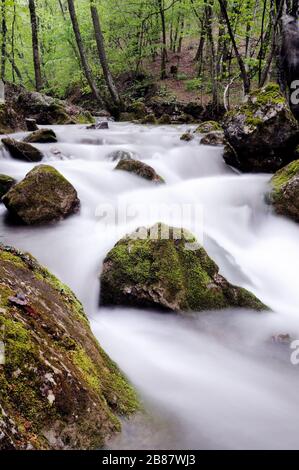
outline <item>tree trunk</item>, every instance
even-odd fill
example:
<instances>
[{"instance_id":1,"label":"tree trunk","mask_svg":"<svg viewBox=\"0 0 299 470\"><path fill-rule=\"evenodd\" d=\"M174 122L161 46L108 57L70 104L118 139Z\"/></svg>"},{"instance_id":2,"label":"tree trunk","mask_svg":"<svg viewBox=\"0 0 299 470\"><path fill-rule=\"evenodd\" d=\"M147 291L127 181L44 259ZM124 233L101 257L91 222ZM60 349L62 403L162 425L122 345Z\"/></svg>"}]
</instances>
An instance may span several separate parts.
<instances>
[{"instance_id":1,"label":"tree trunk","mask_svg":"<svg viewBox=\"0 0 299 470\"><path fill-rule=\"evenodd\" d=\"M93 79L90 67L89 66L85 52L81 35L78 22L74 4L73 0L68 0L68 7L70 16L77 45L80 57L82 68L87 81L91 89L95 99L102 105L102 100L96 85Z\"/></svg>"},{"instance_id":2,"label":"tree trunk","mask_svg":"<svg viewBox=\"0 0 299 470\"><path fill-rule=\"evenodd\" d=\"M6 9L5 0L2 0L1 5L1 13L2 19L1 24L2 36L1 57L1 77L4 81L5 79L6 57L6 37L7 33L6 16Z\"/></svg>"},{"instance_id":3,"label":"tree trunk","mask_svg":"<svg viewBox=\"0 0 299 470\"><path fill-rule=\"evenodd\" d=\"M104 40L97 8L96 7L93 0L91 0L90 7L91 13L94 29L96 42L100 61L107 86L113 102L116 106L121 107L121 100L110 70L105 50Z\"/></svg>"},{"instance_id":4,"label":"tree trunk","mask_svg":"<svg viewBox=\"0 0 299 470\"><path fill-rule=\"evenodd\" d=\"M160 13L162 29L162 42L161 63L161 79L163 80L165 79L167 75L166 71L167 53L167 45L166 30L165 17L163 0L158 0L159 13Z\"/></svg>"},{"instance_id":5,"label":"tree trunk","mask_svg":"<svg viewBox=\"0 0 299 470\"><path fill-rule=\"evenodd\" d=\"M222 14L225 21L232 44L238 63L241 75L243 81L244 93L246 95L250 93L250 86L251 88L250 78L246 70L245 64L240 53L236 42L234 33L228 16L225 0L219 0L219 2Z\"/></svg>"},{"instance_id":6,"label":"tree trunk","mask_svg":"<svg viewBox=\"0 0 299 470\"><path fill-rule=\"evenodd\" d=\"M33 0L29 0L29 6L31 22L32 36L33 58L34 63L35 79L36 90L39 91L41 90L43 85L42 82L41 70L40 61L39 51L38 30L37 18L36 14L35 1Z\"/></svg>"}]
</instances>

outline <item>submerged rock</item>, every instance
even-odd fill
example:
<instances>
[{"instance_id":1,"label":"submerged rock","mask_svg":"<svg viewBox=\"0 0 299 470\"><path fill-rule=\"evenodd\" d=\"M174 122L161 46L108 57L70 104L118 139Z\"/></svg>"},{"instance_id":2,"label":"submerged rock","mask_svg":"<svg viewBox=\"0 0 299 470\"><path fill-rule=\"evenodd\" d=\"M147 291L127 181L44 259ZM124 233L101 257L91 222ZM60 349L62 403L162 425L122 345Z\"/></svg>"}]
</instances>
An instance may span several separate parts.
<instances>
[{"instance_id":1,"label":"submerged rock","mask_svg":"<svg viewBox=\"0 0 299 470\"><path fill-rule=\"evenodd\" d=\"M199 134L206 134L215 131L223 131L223 130L221 126L218 122L214 121L204 121L195 129L194 133Z\"/></svg>"},{"instance_id":2,"label":"submerged rock","mask_svg":"<svg viewBox=\"0 0 299 470\"><path fill-rule=\"evenodd\" d=\"M191 131L188 131L184 133L180 138L180 140L188 142L193 140L194 138L194 134L191 133Z\"/></svg>"},{"instance_id":3,"label":"submerged rock","mask_svg":"<svg viewBox=\"0 0 299 470\"><path fill-rule=\"evenodd\" d=\"M69 288L50 273L28 254L0 245L0 333L5 345L5 362L0 368L0 450L9 449L37 449L41 450L56 449L98 449L104 446L106 440L122 428L117 415L127 415L138 409L138 403L135 393L117 367L101 348L92 333L82 305Z\"/></svg>"},{"instance_id":4,"label":"submerged rock","mask_svg":"<svg viewBox=\"0 0 299 470\"><path fill-rule=\"evenodd\" d=\"M100 121L87 127L88 130L102 130L109 129L109 126L108 121Z\"/></svg>"},{"instance_id":5,"label":"submerged rock","mask_svg":"<svg viewBox=\"0 0 299 470\"><path fill-rule=\"evenodd\" d=\"M29 143L55 143L57 142L57 138L55 132L51 129L39 129L26 136L23 141Z\"/></svg>"},{"instance_id":6,"label":"submerged rock","mask_svg":"<svg viewBox=\"0 0 299 470\"><path fill-rule=\"evenodd\" d=\"M43 159L43 155L39 150L28 143L24 142L20 142L14 139L10 138L5 138L1 140L5 147L9 152L12 158L32 162L38 162Z\"/></svg>"},{"instance_id":7,"label":"submerged rock","mask_svg":"<svg viewBox=\"0 0 299 470\"><path fill-rule=\"evenodd\" d=\"M231 285L224 277L219 274L219 268L190 233L169 227L165 225L158 224L150 229L140 229L135 233L120 240L108 254L104 261L101 279L101 304L106 305L116 305L174 311L199 311L239 307L260 310L268 308L252 294L245 289ZM158 236L162 230L164 236Z\"/></svg>"},{"instance_id":8,"label":"submerged rock","mask_svg":"<svg viewBox=\"0 0 299 470\"><path fill-rule=\"evenodd\" d=\"M2 174L0 174L0 201L2 197L2 196L7 193L12 186L16 183L16 180L13 178L9 176Z\"/></svg>"},{"instance_id":9,"label":"submerged rock","mask_svg":"<svg viewBox=\"0 0 299 470\"><path fill-rule=\"evenodd\" d=\"M223 131L213 131L204 135L200 143L204 145L217 146L223 146L225 143L225 139Z\"/></svg>"},{"instance_id":10,"label":"submerged rock","mask_svg":"<svg viewBox=\"0 0 299 470\"><path fill-rule=\"evenodd\" d=\"M158 175L154 169L150 166L140 161L131 159L126 160L122 158L119 162L115 168L115 170L120 170L125 171L136 174L138 176L151 181L155 183L164 183L164 179Z\"/></svg>"},{"instance_id":11,"label":"submerged rock","mask_svg":"<svg viewBox=\"0 0 299 470\"><path fill-rule=\"evenodd\" d=\"M136 156L137 155L133 152L122 150L116 150L118 151L111 152L108 156L109 159L113 161L130 160L134 159Z\"/></svg>"},{"instance_id":12,"label":"submerged rock","mask_svg":"<svg viewBox=\"0 0 299 470\"><path fill-rule=\"evenodd\" d=\"M297 222L299 222L299 160L297 160L292 162L285 167L281 169L272 177L271 182L272 189L267 199L273 206L277 214L286 216L291 218Z\"/></svg>"},{"instance_id":13,"label":"submerged rock","mask_svg":"<svg viewBox=\"0 0 299 470\"><path fill-rule=\"evenodd\" d=\"M294 159L294 152L299 139L299 126L279 88L277 84L269 84L268 86L250 95L247 103L229 112L225 115L223 124L225 137L235 152L229 152L224 154L224 159L229 165L233 166L242 171L249 172L274 172Z\"/></svg>"},{"instance_id":14,"label":"submerged rock","mask_svg":"<svg viewBox=\"0 0 299 470\"><path fill-rule=\"evenodd\" d=\"M48 223L53 221L57 221L65 217L78 211L80 204L75 188L53 167L46 165L39 165L29 172L23 180L8 191L2 199L9 212L27 225Z\"/></svg>"}]
</instances>

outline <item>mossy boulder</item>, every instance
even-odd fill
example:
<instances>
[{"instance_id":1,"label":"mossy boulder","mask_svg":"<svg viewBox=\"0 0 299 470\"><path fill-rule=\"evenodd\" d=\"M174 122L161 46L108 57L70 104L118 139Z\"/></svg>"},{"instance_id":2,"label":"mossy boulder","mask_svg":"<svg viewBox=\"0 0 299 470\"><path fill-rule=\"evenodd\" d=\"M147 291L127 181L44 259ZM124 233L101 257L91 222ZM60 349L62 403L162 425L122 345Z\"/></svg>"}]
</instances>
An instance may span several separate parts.
<instances>
[{"instance_id":1,"label":"mossy boulder","mask_svg":"<svg viewBox=\"0 0 299 470\"><path fill-rule=\"evenodd\" d=\"M0 201L3 196L3 195L7 193L11 187L15 185L16 181L15 179L7 175L1 174L0 175Z\"/></svg>"},{"instance_id":2,"label":"mossy boulder","mask_svg":"<svg viewBox=\"0 0 299 470\"><path fill-rule=\"evenodd\" d=\"M29 172L24 179L24 180L12 187L5 195L2 200L10 213L28 225L39 224L43 224L59 220L78 211L80 204L75 188L68 181L64 176L51 166L45 165L39 165Z\"/></svg>"},{"instance_id":3,"label":"mossy boulder","mask_svg":"<svg viewBox=\"0 0 299 470\"><path fill-rule=\"evenodd\" d=\"M269 84L264 88L250 94L247 103L227 113L224 118L223 124L225 137L235 152L229 152L224 154L224 159L229 165L233 166L242 171L249 172L274 172L294 159L294 152L299 139L299 126L290 109L284 97L281 93L278 85L274 84Z\"/></svg>"},{"instance_id":4,"label":"mossy boulder","mask_svg":"<svg viewBox=\"0 0 299 470\"><path fill-rule=\"evenodd\" d=\"M268 202L272 204L277 214L289 217L299 223L299 159L290 163L286 166L275 173L271 180L271 186L272 188L270 193L267 197Z\"/></svg>"},{"instance_id":5,"label":"mossy boulder","mask_svg":"<svg viewBox=\"0 0 299 470\"><path fill-rule=\"evenodd\" d=\"M126 112L121 112L119 116L119 121L122 122L130 122L135 120L136 118L135 114L134 113Z\"/></svg>"},{"instance_id":6,"label":"mossy boulder","mask_svg":"<svg viewBox=\"0 0 299 470\"><path fill-rule=\"evenodd\" d=\"M135 119L143 119L147 114L147 109L144 103L140 101L134 101L128 108L128 112L133 114Z\"/></svg>"},{"instance_id":7,"label":"mossy boulder","mask_svg":"<svg viewBox=\"0 0 299 470\"><path fill-rule=\"evenodd\" d=\"M219 274L219 268L190 233L160 224L156 225L150 229L140 229L119 241L105 258L101 278L101 304L139 307L170 311L199 311L239 307L260 310L267 309L254 295L242 288L231 285L224 277Z\"/></svg>"},{"instance_id":8,"label":"mossy boulder","mask_svg":"<svg viewBox=\"0 0 299 470\"><path fill-rule=\"evenodd\" d=\"M14 108L20 108L22 113L27 117L35 119L37 123L44 125L63 124L76 123L81 124L94 122L94 120L89 112L84 110L81 108L70 104L65 101L59 100L49 96L36 92L32 92L28 91L23 88L20 88L17 93L17 97L14 103Z\"/></svg>"},{"instance_id":9,"label":"mossy boulder","mask_svg":"<svg viewBox=\"0 0 299 470\"><path fill-rule=\"evenodd\" d=\"M17 449L59 450L76 449L98 449L104 446L106 440L122 428L118 416L131 414L139 407L135 393L118 368L104 352L94 337L92 333L82 305L68 287L63 284L28 254L22 253L12 248L0 245L0 333L5 349L5 363L0 365L0 450Z\"/></svg>"},{"instance_id":10,"label":"mossy boulder","mask_svg":"<svg viewBox=\"0 0 299 470\"><path fill-rule=\"evenodd\" d=\"M218 146L223 146L225 143L225 139L223 131L213 131L208 133L203 136L200 143L203 145Z\"/></svg>"},{"instance_id":11,"label":"mossy boulder","mask_svg":"<svg viewBox=\"0 0 299 470\"><path fill-rule=\"evenodd\" d=\"M23 141L29 143L55 143L57 142L57 138L55 132L51 129L40 129L33 132L24 138Z\"/></svg>"},{"instance_id":12,"label":"mossy boulder","mask_svg":"<svg viewBox=\"0 0 299 470\"><path fill-rule=\"evenodd\" d=\"M4 103L0 103L0 135L3 134L8 134L16 131L20 127L19 125L19 121L17 113L12 108L12 107L7 104Z\"/></svg>"},{"instance_id":13,"label":"mossy boulder","mask_svg":"<svg viewBox=\"0 0 299 470\"><path fill-rule=\"evenodd\" d=\"M171 118L169 114L164 114L158 119L157 123L161 125L167 125L171 124Z\"/></svg>"},{"instance_id":14,"label":"mossy boulder","mask_svg":"<svg viewBox=\"0 0 299 470\"><path fill-rule=\"evenodd\" d=\"M190 130L188 131L187 131L181 135L180 140L187 142L192 141L194 139L194 135Z\"/></svg>"},{"instance_id":15,"label":"mossy boulder","mask_svg":"<svg viewBox=\"0 0 299 470\"><path fill-rule=\"evenodd\" d=\"M115 168L115 170L119 170L129 172L155 183L164 183L163 178L157 174L155 170L150 166L140 161L131 159L126 160L122 158L119 162Z\"/></svg>"},{"instance_id":16,"label":"mossy boulder","mask_svg":"<svg viewBox=\"0 0 299 470\"><path fill-rule=\"evenodd\" d=\"M25 161L34 162L38 162L42 160L43 156L42 152L30 144L25 142L21 142L11 138L3 138L2 141L5 147L9 152L12 158Z\"/></svg>"},{"instance_id":17,"label":"mossy boulder","mask_svg":"<svg viewBox=\"0 0 299 470\"><path fill-rule=\"evenodd\" d=\"M215 131L223 131L222 127L221 126L218 122L214 121L205 121L199 124L199 125L194 132L196 133L194 134L206 134Z\"/></svg>"},{"instance_id":18,"label":"mossy boulder","mask_svg":"<svg viewBox=\"0 0 299 470\"><path fill-rule=\"evenodd\" d=\"M142 119L141 123L144 124L157 124L157 120L154 114L150 113L152 114L149 114Z\"/></svg>"}]
</instances>

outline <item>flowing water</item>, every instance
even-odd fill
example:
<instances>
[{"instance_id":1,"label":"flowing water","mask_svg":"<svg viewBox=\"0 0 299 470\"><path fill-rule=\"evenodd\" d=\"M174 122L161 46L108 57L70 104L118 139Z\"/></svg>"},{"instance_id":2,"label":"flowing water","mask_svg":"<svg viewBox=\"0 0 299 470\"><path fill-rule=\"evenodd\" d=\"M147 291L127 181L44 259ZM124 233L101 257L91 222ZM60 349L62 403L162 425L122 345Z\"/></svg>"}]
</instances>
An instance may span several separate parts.
<instances>
[{"instance_id":1,"label":"flowing water","mask_svg":"<svg viewBox=\"0 0 299 470\"><path fill-rule=\"evenodd\" d=\"M289 345L271 341L273 335L288 334L293 338L299 338L298 239L298 225L274 215L264 201L270 175L238 175L223 163L220 149L202 146L195 141L188 143L181 142L179 137L186 128L182 126L143 126L111 123L109 130L90 131L81 126L53 126L59 139L57 144L36 145L45 153L45 161L61 171L77 189L81 202L81 212L57 224L45 227L25 227L8 225L5 221L5 208L1 206L0 241L30 252L73 290L83 303L95 334L105 349L119 365L139 391L146 413L124 422L122 433L108 445L112 448L201 449L277 448L299 448L298 426L299 410L299 366L291 365ZM234 283L249 289L271 308L272 312L231 311L209 312L184 316L129 309L99 308L99 275L104 256L121 236L142 225L149 225L158 221L147 208L158 204L202 206L202 217L196 225L191 214L184 213L180 224L196 233L213 259L219 264L221 273ZM110 152L121 149L136 153L141 160L151 165L166 181L167 185L155 185L126 172L113 171L115 164L109 157ZM35 165L14 160L2 149L0 153L0 172L21 179ZM120 220L116 228L112 220L101 216L103 208L135 207L139 208ZM174 222L170 214L163 213L159 220L169 223Z\"/></svg>"}]
</instances>

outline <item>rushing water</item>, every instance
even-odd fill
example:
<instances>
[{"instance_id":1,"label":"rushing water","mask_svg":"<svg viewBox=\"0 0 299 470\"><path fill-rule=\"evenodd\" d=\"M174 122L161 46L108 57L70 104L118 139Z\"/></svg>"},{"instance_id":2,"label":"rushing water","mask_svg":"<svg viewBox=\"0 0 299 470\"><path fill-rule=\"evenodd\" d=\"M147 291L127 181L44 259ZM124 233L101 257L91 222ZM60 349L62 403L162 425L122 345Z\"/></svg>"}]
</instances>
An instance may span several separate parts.
<instances>
[{"instance_id":1,"label":"rushing water","mask_svg":"<svg viewBox=\"0 0 299 470\"><path fill-rule=\"evenodd\" d=\"M92 323L93 331L105 349L120 366L137 388L145 405L146 413L124 423L123 432L110 445L114 448L187 448L191 449L242 448L299 448L298 427L299 409L299 366L291 365L289 345L273 343L271 336L286 333L299 339L299 294L297 273L299 264L298 225L274 215L264 202L264 195L268 187L269 175L238 175L223 163L220 149L201 146L195 141L188 143L181 142L179 137L186 128L169 126L157 127L110 123L110 130L90 131L81 126L53 126L59 140L57 144L36 145L46 154L44 159L64 174L77 189L82 205L80 213L52 226L44 227L26 227L6 225L4 216L5 208L1 206L0 241L30 252L73 289L83 303ZM100 269L105 255L122 235L140 226L158 222L146 208L156 204L199 205L203 208L203 222L194 226L188 213L180 223L200 238L204 230L203 243L208 252L220 266L221 273L234 283L246 287L272 308L272 312L230 311L200 313L186 316L132 310L98 308ZM154 167L168 185L155 185L127 173L112 171L116 164L108 158L109 153L121 149L136 153L140 159ZM143 208L116 227L99 216L99 207L133 206L137 203ZM20 179L35 165L14 160L2 149L0 153L0 172ZM165 213L164 222L173 222Z\"/></svg>"}]
</instances>

